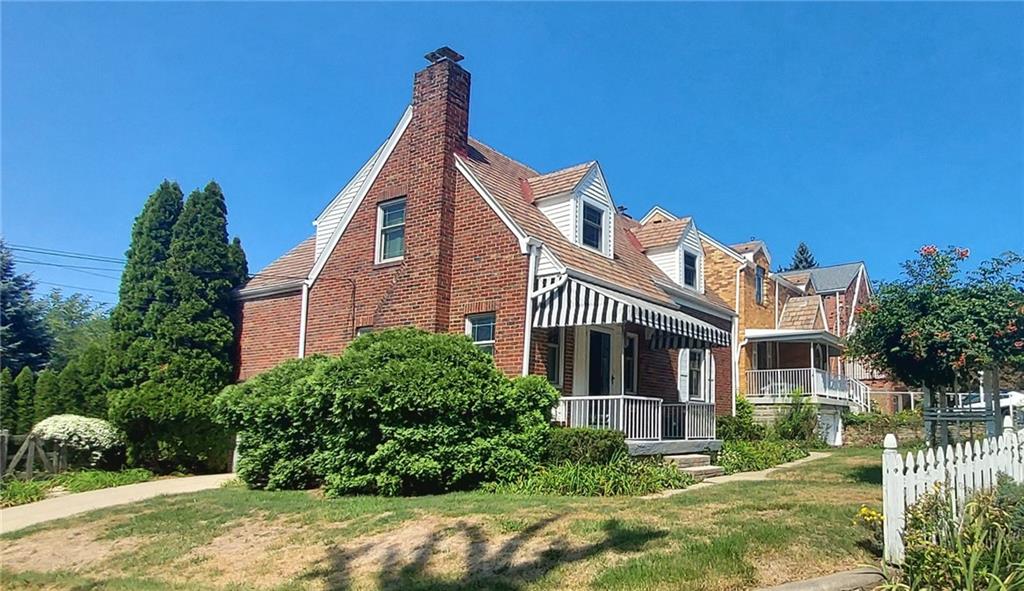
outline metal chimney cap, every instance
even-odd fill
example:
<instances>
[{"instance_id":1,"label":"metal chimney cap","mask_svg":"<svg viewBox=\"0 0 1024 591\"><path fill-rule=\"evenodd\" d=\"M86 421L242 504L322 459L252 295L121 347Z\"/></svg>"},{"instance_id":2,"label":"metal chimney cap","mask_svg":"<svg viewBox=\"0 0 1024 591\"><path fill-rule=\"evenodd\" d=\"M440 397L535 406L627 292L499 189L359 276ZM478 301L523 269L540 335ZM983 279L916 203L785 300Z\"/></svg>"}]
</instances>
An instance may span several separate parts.
<instances>
[{"instance_id":1,"label":"metal chimney cap","mask_svg":"<svg viewBox=\"0 0 1024 591\"><path fill-rule=\"evenodd\" d=\"M446 59L456 63L464 59L464 57L446 45L428 53L424 56L430 63L437 63Z\"/></svg>"}]
</instances>

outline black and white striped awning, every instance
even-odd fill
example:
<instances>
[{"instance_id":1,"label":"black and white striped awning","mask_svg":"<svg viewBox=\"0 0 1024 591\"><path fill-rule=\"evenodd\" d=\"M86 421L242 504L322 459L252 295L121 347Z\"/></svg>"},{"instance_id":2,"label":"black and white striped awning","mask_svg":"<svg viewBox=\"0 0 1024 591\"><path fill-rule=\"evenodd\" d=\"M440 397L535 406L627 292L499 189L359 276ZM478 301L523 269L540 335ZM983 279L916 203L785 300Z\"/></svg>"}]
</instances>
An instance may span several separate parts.
<instances>
[{"instance_id":1,"label":"black and white striped awning","mask_svg":"<svg viewBox=\"0 0 1024 591\"><path fill-rule=\"evenodd\" d=\"M711 346L729 346L730 333L680 311L563 275L559 276L540 278L538 293L534 298L534 309L533 327L544 328L590 325L635 323L653 329L651 348L703 348Z\"/></svg>"}]
</instances>

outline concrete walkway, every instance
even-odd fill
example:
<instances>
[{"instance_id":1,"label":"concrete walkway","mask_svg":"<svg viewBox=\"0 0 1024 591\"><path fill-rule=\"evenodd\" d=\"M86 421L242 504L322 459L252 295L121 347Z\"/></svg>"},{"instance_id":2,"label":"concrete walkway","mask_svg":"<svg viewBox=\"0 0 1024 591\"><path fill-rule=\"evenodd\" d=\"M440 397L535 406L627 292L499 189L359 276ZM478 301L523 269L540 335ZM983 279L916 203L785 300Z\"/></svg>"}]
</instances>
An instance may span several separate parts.
<instances>
[{"instance_id":1,"label":"concrete walkway","mask_svg":"<svg viewBox=\"0 0 1024 591\"><path fill-rule=\"evenodd\" d=\"M668 490L642 497L642 499L653 499L670 497L683 493L702 489L707 487L730 482L753 481L760 481L767 480L770 474L777 471L793 467L830 456L832 454L825 452L810 452L807 457L759 471L744 472L707 478L700 482L684 489L676 489Z\"/></svg>"},{"instance_id":2,"label":"concrete walkway","mask_svg":"<svg viewBox=\"0 0 1024 591\"><path fill-rule=\"evenodd\" d=\"M0 534L6 533L44 522L62 518L98 509L127 504L159 496L194 492L219 487L225 482L233 478L235 474L217 474L210 475L164 479L129 485L61 496L23 505L0 510Z\"/></svg>"}]
</instances>

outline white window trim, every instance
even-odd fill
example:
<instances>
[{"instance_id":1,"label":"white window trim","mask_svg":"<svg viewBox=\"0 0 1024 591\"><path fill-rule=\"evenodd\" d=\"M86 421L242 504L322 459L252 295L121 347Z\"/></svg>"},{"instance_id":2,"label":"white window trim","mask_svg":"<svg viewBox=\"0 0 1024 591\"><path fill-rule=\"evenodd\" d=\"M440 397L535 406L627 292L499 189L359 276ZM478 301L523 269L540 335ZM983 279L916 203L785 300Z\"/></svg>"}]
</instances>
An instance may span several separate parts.
<instances>
[{"instance_id":1,"label":"white window trim","mask_svg":"<svg viewBox=\"0 0 1024 591\"><path fill-rule=\"evenodd\" d=\"M754 296L755 304L760 305L764 305L765 299L765 280L768 272L763 268L759 266L755 266L755 277ZM758 272L761 271L759 279ZM758 298L758 294L760 291L760 298Z\"/></svg>"},{"instance_id":2,"label":"white window trim","mask_svg":"<svg viewBox=\"0 0 1024 591\"><path fill-rule=\"evenodd\" d=\"M484 313L471 314L466 316L464 325L465 329L465 333L472 341L475 346L490 345L493 353L495 350L495 342L497 323L496 312L486 312ZM493 329L492 339L488 340L480 341L473 340L473 335L472 331L473 325L473 319L488 317L493 318Z\"/></svg>"},{"instance_id":3,"label":"white window trim","mask_svg":"<svg viewBox=\"0 0 1024 591\"><path fill-rule=\"evenodd\" d=\"M554 330L558 336L556 365L557 365L556 375L557 379L553 382L549 381L552 385L560 388L564 383L564 347L565 335L563 327L547 329ZM553 347L549 340L545 344L545 354Z\"/></svg>"},{"instance_id":4,"label":"white window trim","mask_svg":"<svg viewBox=\"0 0 1024 591\"><path fill-rule=\"evenodd\" d=\"M578 231L579 239L579 245L585 248L604 254L607 252L607 225L610 217L607 208L600 204L585 198L580 198ZM597 210L601 213L600 246L596 248L588 244L584 243L584 235L585 217L584 212L587 207Z\"/></svg>"},{"instance_id":5,"label":"white window trim","mask_svg":"<svg viewBox=\"0 0 1024 591\"><path fill-rule=\"evenodd\" d=\"M692 291L699 292L701 283L701 256L697 253L691 251L687 249L682 249L682 256L680 262L680 282L683 287ZM686 283L686 255L694 256L694 283L692 286Z\"/></svg>"},{"instance_id":6,"label":"white window trim","mask_svg":"<svg viewBox=\"0 0 1024 591\"><path fill-rule=\"evenodd\" d=\"M375 264L382 264L400 261L404 259L404 254L407 243L404 232L407 224L407 210L403 214L403 221L402 225L403 231L403 254L397 257L383 258L383 250L384 244L382 239L384 207L394 204L398 202L402 202L404 210L407 204L405 196L379 203L377 206L377 214L375 244Z\"/></svg>"},{"instance_id":7,"label":"white window trim","mask_svg":"<svg viewBox=\"0 0 1024 591\"><path fill-rule=\"evenodd\" d=\"M623 391L628 394L636 395L639 389L638 386L639 379L638 370L639 348L639 337L637 333L628 332L624 335L623 346ZM626 362L625 355L626 347L631 340L633 341L633 364L632 371L634 383L631 390L627 388L625 377L625 370Z\"/></svg>"},{"instance_id":8,"label":"white window trim","mask_svg":"<svg viewBox=\"0 0 1024 591\"><path fill-rule=\"evenodd\" d=\"M709 361L712 355L711 349L680 349L678 354L677 389L679 402L713 402L714 398L714 384L709 372L713 370L713 361ZM689 390L690 360L690 353L695 350L701 351L701 381L698 398L691 398Z\"/></svg>"}]
</instances>

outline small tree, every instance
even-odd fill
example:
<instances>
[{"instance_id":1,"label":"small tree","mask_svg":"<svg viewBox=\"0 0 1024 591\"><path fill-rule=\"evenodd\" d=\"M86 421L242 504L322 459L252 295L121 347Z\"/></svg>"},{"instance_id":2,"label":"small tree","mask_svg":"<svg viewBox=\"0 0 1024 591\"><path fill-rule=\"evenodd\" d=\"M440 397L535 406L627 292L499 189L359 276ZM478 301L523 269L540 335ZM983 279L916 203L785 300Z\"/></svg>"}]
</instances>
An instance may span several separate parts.
<instances>
[{"instance_id":1,"label":"small tree","mask_svg":"<svg viewBox=\"0 0 1024 591\"><path fill-rule=\"evenodd\" d=\"M819 267L810 249L807 244L801 241L798 246L794 254L790 264L786 271L803 270Z\"/></svg>"},{"instance_id":2,"label":"small tree","mask_svg":"<svg viewBox=\"0 0 1024 591\"><path fill-rule=\"evenodd\" d=\"M34 423L35 376L31 370L26 365L19 373L14 382L14 386L16 393L15 409L17 414L17 420L15 430L18 433L26 433L30 431Z\"/></svg>"},{"instance_id":3,"label":"small tree","mask_svg":"<svg viewBox=\"0 0 1024 591\"><path fill-rule=\"evenodd\" d=\"M42 420L57 413L60 396L59 378L57 372L48 369L40 372L37 378L35 390L34 411L34 419L33 423L37 423Z\"/></svg>"},{"instance_id":4,"label":"small tree","mask_svg":"<svg viewBox=\"0 0 1024 591\"><path fill-rule=\"evenodd\" d=\"M17 420L16 394L13 377L10 369L5 367L0 372L0 429L6 429L10 431L16 431Z\"/></svg>"},{"instance_id":5,"label":"small tree","mask_svg":"<svg viewBox=\"0 0 1024 591\"><path fill-rule=\"evenodd\" d=\"M59 289L53 289L45 302L45 320L53 339L49 368L60 371L72 360L78 357L86 349L95 343L106 343L110 332L110 322L107 309L102 305L94 302L91 296L75 293L65 297Z\"/></svg>"},{"instance_id":6,"label":"small tree","mask_svg":"<svg viewBox=\"0 0 1024 591\"><path fill-rule=\"evenodd\" d=\"M908 384L921 384L930 391L941 394L956 386L974 383L980 370L1020 372L1024 367L1024 275L1021 271L1022 258L1012 252L983 263L973 272L962 272L959 265L970 256L967 249L953 247L941 250L932 245L920 249L918 258L903 263L903 279L879 285L868 304L856 310L857 329L850 337L848 354L875 369L889 374Z\"/></svg>"}]
</instances>

